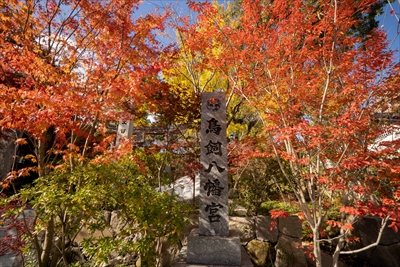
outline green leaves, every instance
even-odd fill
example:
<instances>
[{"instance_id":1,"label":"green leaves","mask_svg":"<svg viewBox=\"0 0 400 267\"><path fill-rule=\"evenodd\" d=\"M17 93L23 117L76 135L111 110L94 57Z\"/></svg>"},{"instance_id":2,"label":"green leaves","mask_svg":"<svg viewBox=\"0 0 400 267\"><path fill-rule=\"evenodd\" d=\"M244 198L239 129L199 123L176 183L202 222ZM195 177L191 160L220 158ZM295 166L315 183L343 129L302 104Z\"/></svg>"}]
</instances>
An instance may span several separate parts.
<instances>
[{"instance_id":1,"label":"green leaves","mask_svg":"<svg viewBox=\"0 0 400 267\"><path fill-rule=\"evenodd\" d=\"M107 262L111 253L120 255L133 254L140 254L143 266L155 266L157 255L155 244L159 238L177 242L184 223L184 216L188 209L184 206L176 202L175 198L168 193L159 193L149 182L149 178L141 173L137 160L132 160L132 156L128 156L112 162L95 164L91 163L75 168L72 172L68 168L56 170L48 176L38 178L32 186L22 189L19 195L22 199L32 205L36 212L37 216L34 227L34 233L55 231L54 240L69 240L73 243L77 234L84 228L93 233L113 232L112 236L102 234L96 238L87 238L81 244L84 249L85 254L95 266ZM105 210L118 210L118 218L122 226L118 230L112 229L109 218L105 215ZM37 239L37 235L28 235L33 248ZM35 248L39 258L41 254L41 248ZM63 246L58 248L65 251L69 248Z\"/></svg>"}]
</instances>

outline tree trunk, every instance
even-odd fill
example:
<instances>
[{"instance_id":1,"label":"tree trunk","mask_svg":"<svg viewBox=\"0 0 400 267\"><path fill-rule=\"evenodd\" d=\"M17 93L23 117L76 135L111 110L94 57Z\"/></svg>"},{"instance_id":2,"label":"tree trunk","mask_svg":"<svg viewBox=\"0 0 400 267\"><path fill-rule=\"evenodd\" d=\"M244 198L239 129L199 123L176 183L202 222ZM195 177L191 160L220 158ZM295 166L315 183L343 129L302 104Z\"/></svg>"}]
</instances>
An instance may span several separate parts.
<instances>
[{"instance_id":1,"label":"tree trunk","mask_svg":"<svg viewBox=\"0 0 400 267\"><path fill-rule=\"evenodd\" d=\"M346 236L345 237L346 231L341 228L340 228L338 244L336 246L335 251L332 257L332 263L333 267L338 267L339 257L341 251L344 245L345 240ZM342 195L342 204L343 206L347 205L348 198L347 197L347 193L343 192ZM341 224L344 225L346 221L346 214L343 212L341 212Z\"/></svg>"},{"instance_id":2,"label":"tree trunk","mask_svg":"<svg viewBox=\"0 0 400 267\"><path fill-rule=\"evenodd\" d=\"M37 149L36 153L38 162L38 173L39 177L41 177L45 176L45 158L46 154L45 139L43 136L39 141L38 139Z\"/></svg>"},{"instance_id":3,"label":"tree trunk","mask_svg":"<svg viewBox=\"0 0 400 267\"><path fill-rule=\"evenodd\" d=\"M313 250L315 259L315 266L318 267L323 267L322 264L322 259L320 245L320 238L319 227L315 227L313 230L313 242L314 246Z\"/></svg>"},{"instance_id":4,"label":"tree trunk","mask_svg":"<svg viewBox=\"0 0 400 267\"><path fill-rule=\"evenodd\" d=\"M45 238L43 246L43 250L40 257L41 257L41 261L42 263L40 267L48 267L50 263L50 257L53 244L54 232L54 218L52 217L50 218L48 226L46 230Z\"/></svg>"},{"instance_id":5,"label":"tree trunk","mask_svg":"<svg viewBox=\"0 0 400 267\"><path fill-rule=\"evenodd\" d=\"M338 267L340 251L342 250L343 246L343 245L345 241L344 231L341 228L340 233L340 237L337 245L336 246L335 251L332 257L332 263L333 267Z\"/></svg>"},{"instance_id":6,"label":"tree trunk","mask_svg":"<svg viewBox=\"0 0 400 267\"><path fill-rule=\"evenodd\" d=\"M57 243L53 250L50 264L49 266L52 267L56 267L62 255L60 254L63 253L64 253L63 245L62 242L63 242L61 238L60 238ZM65 264L66 264L65 260L64 263ZM67 264L66 266L68 266Z\"/></svg>"},{"instance_id":7,"label":"tree trunk","mask_svg":"<svg viewBox=\"0 0 400 267\"><path fill-rule=\"evenodd\" d=\"M194 173L193 180L193 184L192 199L192 204L194 208L196 204L196 198L195 200L196 196L196 187L195 189L196 181L196 176Z\"/></svg>"}]
</instances>

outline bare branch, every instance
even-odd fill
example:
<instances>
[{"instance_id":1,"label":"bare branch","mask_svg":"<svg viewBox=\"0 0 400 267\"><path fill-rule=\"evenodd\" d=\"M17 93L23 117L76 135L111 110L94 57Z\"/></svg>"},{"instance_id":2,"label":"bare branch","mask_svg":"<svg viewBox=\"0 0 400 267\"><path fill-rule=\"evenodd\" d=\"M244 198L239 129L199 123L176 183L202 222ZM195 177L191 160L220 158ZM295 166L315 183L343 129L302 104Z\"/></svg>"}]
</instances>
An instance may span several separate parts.
<instances>
[{"instance_id":1,"label":"bare branch","mask_svg":"<svg viewBox=\"0 0 400 267\"><path fill-rule=\"evenodd\" d=\"M389 216L387 216L382 220L381 225L376 242L373 243L369 245L359 249L350 251L340 251L340 254L353 254L358 253L364 251L368 249L376 246L379 245L384 229L386 226L389 219Z\"/></svg>"}]
</instances>

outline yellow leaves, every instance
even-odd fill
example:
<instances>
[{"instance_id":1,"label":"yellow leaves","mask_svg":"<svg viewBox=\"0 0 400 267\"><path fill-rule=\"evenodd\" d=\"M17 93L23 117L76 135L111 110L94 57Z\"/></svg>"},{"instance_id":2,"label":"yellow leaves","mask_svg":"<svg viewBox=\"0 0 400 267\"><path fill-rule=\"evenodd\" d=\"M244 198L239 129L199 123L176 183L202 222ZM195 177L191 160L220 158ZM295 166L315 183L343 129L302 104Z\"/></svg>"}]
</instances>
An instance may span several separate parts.
<instances>
[{"instance_id":1,"label":"yellow leaves","mask_svg":"<svg viewBox=\"0 0 400 267\"><path fill-rule=\"evenodd\" d=\"M24 157L24 158L31 161L32 163L36 163L37 161L36 156L32 155L33 154L29 154Z\"/></svg>"},{"instance_id":2,"label":"yellow leaves","mask_svg":"<svg viewBox=\"0 0 400 267\"><path fill-rule=\"evenodd\" d=\"M9 21L10 19L10 17L9 16L5 16L1 14L0 19L2 21Z\"/></svg>"}]
</instances>

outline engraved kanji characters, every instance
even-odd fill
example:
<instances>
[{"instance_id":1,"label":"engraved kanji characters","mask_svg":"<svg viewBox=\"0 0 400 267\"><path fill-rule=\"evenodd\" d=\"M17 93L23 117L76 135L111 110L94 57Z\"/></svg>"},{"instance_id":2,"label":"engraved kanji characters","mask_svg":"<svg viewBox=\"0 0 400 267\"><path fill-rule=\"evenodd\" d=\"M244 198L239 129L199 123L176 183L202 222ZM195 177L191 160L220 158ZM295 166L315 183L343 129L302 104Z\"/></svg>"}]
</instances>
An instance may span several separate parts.
<instances>
[{"instance_id":1,"label":"engraved kanji characters","mask_svg":"<svg viewBox=\"0 0 400 267\"><path fill-rule=\"evenodd\" d=\"M210 224L226 222L226 219L222 220L223 216L226 216L226 205L223 190L225 190L225 184L224 175L226 175L226 159L224 159L225 155L226 144L224 139L226 139L225 132L225 113L224 104L219 98L211 97L205 100L205 111L202 115L202 124L205 127L201 130L205 140L203 144L202 154L206 156L202 163L204 166L204 173L209 175L205 177L202 189L205 196L210 197L203 207ZM222 226L214 226L218 228Z\"/></svg>"},{"instance_id":2,"label":"engraved kanji characters","mask_svg":"<svg viewBox=\"0 0 400 267\"><path fill-rule=\"evenodd\" d=\"M214 134L219 135L221 130L222 130L221 125L218 124L218 120L214 119L216 118L211 118L211 120L207 121L209 123L208 128L207 130L206 128L206 132L207 134L210 133L216 133Z\"/></svg>"},{"instance_id":3,"label":"engraved kanji characters","mask_svg":"<svg viewBox=\"0 0 400 267\"><path fill-rule=\"evenodd\" d=\"M204 189L205 190L207 191L207 196L211 195L210 194L214 196L219 196L221 195L221 191L225 188L221 187L220 188L220 183L218 179L214 179L214 182L210 181L210 179L207 180L209 181L205 184Z\"/></svg>"},{"instance_id":4,"label":"engraved kanji characters","mask_svg":"<svg viewBox=\"0 0 400 267\"><path fill-rule=\"evenodd\" d=\"M214 166L215 165L219 173L221 173L226 169L217 165L219 164L216 163L216 161L212 161L212 163L210 163L208 167L205 171L205 172L210 173L212 169Z\"/></svg>"},{"instance_id":5,"label":"engraved kanji characters","mask_svg":"<svg viewBox=\"0 0 400 267\"><path fill-rule=\"evenodd\" d=\"M217 222L219 222L221 216L217 214L217 213L221 207L222 209L223 207L224 206L218 203L211 202L211 205L207 205L205 209L206 212L209 212L209 219L210 223Z\"/></svg>"},{"instance_id":6,"label":"engraved kanji characters","mask_svg":"<svg viewBox=\"0 0 400 267\"><path fill-rule=\"evenodd\" d=\"M213 154L219 155L220 156L222 155L222 151L221 149L222 143L218 141L219 142L213 142L211 139L209 142L205 147L207 150L207 151L206 155Z\"/></svg>"}]
</instances>

